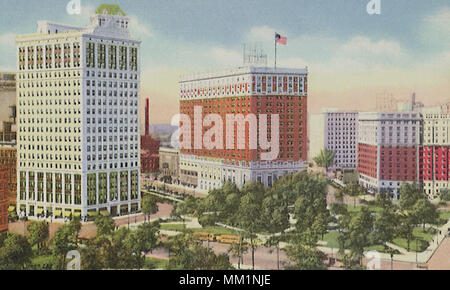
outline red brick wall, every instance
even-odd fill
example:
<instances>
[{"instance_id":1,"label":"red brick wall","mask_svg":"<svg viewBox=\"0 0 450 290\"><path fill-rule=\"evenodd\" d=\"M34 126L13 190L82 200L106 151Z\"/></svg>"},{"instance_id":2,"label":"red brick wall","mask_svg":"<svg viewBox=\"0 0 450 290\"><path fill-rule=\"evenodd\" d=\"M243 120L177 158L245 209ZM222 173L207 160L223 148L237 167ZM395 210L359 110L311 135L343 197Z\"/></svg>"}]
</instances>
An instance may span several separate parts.
<instances>
[{"instance_id":1,"label":"red brick wall","mask_svg":"<svg viewBox=\"0 0 450 290\"><path fill-rule=\"evenodd\" d=\"M358 144L358 172L365 175L369 176L373 178L377 178L377 146L362 144Z\"/></svg>"},{"instance_id":2,"label":"red brick wall","mask_svg":"<svg viewBox=\"0 0 450 290\"><path fill-rule=\"evenodd\" d=\"M8 174L7 168L3 167L1 168L0 169L0 232L5 231L7 230L8 226L8 215L9 195Z\"/></svg>"},{"instance_id":3,"label":"red brick wall","mask_svg":"<svg viewBox=\"0 0 450 290\"><path fill-rule=\"evenodd\" d=\"M188 115L191 121L191 141L192 149L182 149L180 153L232 160L239 162L244 161L248 162L260 160L260 154L265 151L249 150L249 132L248 123L246 126L246 149L242 150L237 149L237 130L235 127L235 149L231 150L226 150L226 114L240 114L247 116L249 112L256 115L263 114L278 114L280 118L280 132L279 138L280 152L277 160L282 161L293 161L306 160L307 156L307 98L298 96L267 96L260 96L231 97L199 100L184 100L180 101L180 113ZM223 139L224 149L215 150L199 149L194 149L194 106L202 106L203 119L206 114L216 114L220 115L223 121ZM208 131L211 127L203 127L202 136ZM268 119L268 132L271 124L269 116ZM270 132L266 135L270 138Z\"/></svg>"},{"instance_id":4,"label":"red brick wall","mask_svg":"<svg viewBox=\"0 0 450 290\"><path fill-rule=\"evenodd\" d=\"M417 156L416 147L412 146L403 146L393 147L381 146L380 151L380 180L407 181L417 181Z\"/></svg>"},{"instance_id":5,"label":"red brick wall","mask_svg":"<svg viewBox=\"0 0 450 290\"><path fill-rule=\"evenodd\" d=\"M450 146L422 146L420 149L420 180L423 181L448 181L450 177L450 170L449 172L450 160L449 156L450 150Z\"/></svg>"}]
</instances>

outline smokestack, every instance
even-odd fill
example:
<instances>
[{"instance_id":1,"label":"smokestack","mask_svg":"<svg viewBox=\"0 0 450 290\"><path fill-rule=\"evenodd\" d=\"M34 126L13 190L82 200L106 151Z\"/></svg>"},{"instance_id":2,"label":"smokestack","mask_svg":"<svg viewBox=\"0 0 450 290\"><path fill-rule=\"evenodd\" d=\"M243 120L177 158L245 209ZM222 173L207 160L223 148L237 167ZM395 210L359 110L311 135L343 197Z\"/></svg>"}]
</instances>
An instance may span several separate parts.
<instances>
[{"instance_id":1,"label":"smokestack","mask_svg":"<svg viewBox=\"0 0 450 290\"><path fill-rule=\"evenodd\" d=\"M149 134L149 98L146 98L145 115L145 135L148 136Z\"/></svg>"}]
</instances>

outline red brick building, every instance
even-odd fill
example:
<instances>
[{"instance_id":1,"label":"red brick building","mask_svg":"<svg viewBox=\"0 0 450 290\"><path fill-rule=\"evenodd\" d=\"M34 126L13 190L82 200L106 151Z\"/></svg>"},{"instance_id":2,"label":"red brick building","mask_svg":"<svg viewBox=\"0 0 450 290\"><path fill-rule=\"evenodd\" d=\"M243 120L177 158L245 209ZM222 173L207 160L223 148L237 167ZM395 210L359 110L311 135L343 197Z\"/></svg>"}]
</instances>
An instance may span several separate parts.
<instances>
[{"instance_id":1,"label":"red brick building","mask_svg":"<svg viewBox=\"0 0 450 290\"><path fill-rule=\"evenodd\" d=\"M445 114L438 112L429 112L423 114L423 143L420 149L420 179L423 183L424 191L430 199L437 199L442 191L450 189L450 172L449 168L450 164L450 114Z\"/></svg>"},{"instance_id":2,"label":"red brick building","mask_svg":"<svg viewBox=\"0 0 450 290\"><path fill-rule=\"evenodd\" d=\"M8 216L9 196L8 172L8 170L4 166L0 166L0 232L6 231L8 227Z\"/></svg>"},{"instance_id":3,"label":"red brick building","mask_svg":"<svg viewBox=\"0 0 450 290\"><path fill-rule=\"evenodd\" d=\"M399 198L398 189L402 183L408 182L411 183L420 181L419 176L419 167L421 120L419 113L392 113L368 112L359 114L358 143L358 163L359 181L362 186L373 192L386 193L395 198Z\"/></svg>"},{"instance_id":4,"label":"red brick building","mask_svg":"<svg viewBox=\"0 0 450 290\"><path fill-rule=\"evenodd\" d=\"M17 166L16 162L17 158L17 149L12 147L5 147L0 149L0 167L5 167L8 172L7 181L9 189L9 204L16 204L17 200Z\"/></svg>"},{"instance_id":5,"label":"red brick building","mask_svg":"<svg viewBox=\"0 0 450 290\"><path fill-rule=\"evenodd\" d=\"M160 142L156 139L151 136L149 132L149 100L147 97L146 101L145 114L145 135L141 136L141 157L140 155L141 161L141 173L151 173L159 171L159 152Z\"/></svg>"},{"instance_id":6,"label":"red brick building","mask_svg":"<svg viewBox=\"0 0 450 290\"><path fill-rule=\"evenodd\" d=\"M180 82L180 113L189 117L191 132L191 148L180 148L180 183L198 188L201 192L222 186L227 180L241 186L247 181L258 181L270 187L274 181L285 174L304 170L307 156L307 69L291 69L259 67L247 67L229 71L183 77ZM272 115L279 115L279 151L275 158L265 161L262 154L272 152L273 148L265 149L260 146L260 130L261 120L263 115L267 115L267 138L271 140ZM223 123L223 136L215 136L211 140L215 143L216 137L223 146L219 147L208 148L208 144L204 143L199 149L195 147L196 132L195 123L199 121L202 126L201 137L205 135L215 125L203 126L207 115L212 116L219 116ZM228 127L226 121L228 116L242 116L245 123L245 130L238 131L238 122L234 122L234 127ZM254 134L259 143L256 149L250 146L251 135L250 124L254 115L254 123L258 123L258 131ZM180 140L183 144L186 137L183 133ZM245 143L244 148L239 148L239 143ZM232 144L231 148L227 146L228 139ZM197 115L201 109L201 116Z\"/></svg>"}]
</instances>

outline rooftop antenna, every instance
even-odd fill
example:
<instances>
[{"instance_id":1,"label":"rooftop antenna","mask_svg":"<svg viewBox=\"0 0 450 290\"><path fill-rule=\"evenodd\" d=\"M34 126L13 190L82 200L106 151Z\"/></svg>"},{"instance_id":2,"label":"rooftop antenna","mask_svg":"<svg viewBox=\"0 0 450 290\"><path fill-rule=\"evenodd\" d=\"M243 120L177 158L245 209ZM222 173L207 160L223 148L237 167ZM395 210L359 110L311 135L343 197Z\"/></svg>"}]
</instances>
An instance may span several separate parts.
<instances>
[{"instance_id":1,"label":"rooftop antenna","mask_svg":"<svg viewBox=\"0 0 450 290\"><path fill-rule=\"evenodd\" d=\"M264 51L261 44L257 43L252 43L248 44L248 43L243 45L243 66L263 66L267 67L267 55Z\"/></svg>"}]
</instances>

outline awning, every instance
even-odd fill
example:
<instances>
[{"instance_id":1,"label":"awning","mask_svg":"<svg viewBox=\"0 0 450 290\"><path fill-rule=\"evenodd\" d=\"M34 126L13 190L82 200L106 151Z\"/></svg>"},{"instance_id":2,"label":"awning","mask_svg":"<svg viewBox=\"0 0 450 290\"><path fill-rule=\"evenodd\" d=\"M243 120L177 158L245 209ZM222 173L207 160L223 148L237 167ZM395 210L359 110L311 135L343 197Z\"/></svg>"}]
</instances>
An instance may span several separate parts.
<instances>
[{"instance_id":1,"label":"awning","mask_svg":"<svg viewBox=\"0 0 450 290\"><path fill-rule=\"evenodd\" d=\"M101 210L100 213L102 216L108 216L109 214L107 210Z\"/></svg>"},{"instance_id":2,"label":"awning","mask_svg":"<svg viewBox=\"0 0 450 290\"><path fill-rule=\"evenodd\" d=\"M93 217L98 215L99 214L95 211L88 211L87 214L88 216Z\"/></svg>"},{"instance_id":3,"label":"awning","mask_svg":"<svg viewBox=\"0 0 450 290\"><path fill-rule=\"evenodd\" d=\"M73 214L72 213L71 211L64 211L64 217L69 217Z\"/></svg>"},{"instance_id":4,"label":"awning","mask_svg":"<svg viewBox=\"0 0 450 290\"><path fill-rule=\"evenodd\" d=\"M61 216L62 212L61 210L55 210L54 215L55 216Z\"/></svg>"},{"instance_id":5,"label":"awning","mask_svg":"<svg viewBox=\"0 0 450 290\"><path fill-rule=\"evenodd\" d=\"M77 217L81 216L81 212L74 212L74 216Z\"/></svg>"},{"instance_id":6,"label":"awning","mask_svg":"<svg viewBox=\"0 0 450 290\"><path fill-rule=\"evenodd\" d=\"M12 205L8 207L8 212L12 212L15 211L16 207L15 209L15 206L12 206Z\"/></svg>"},{"instance_id":7,"label":"awning","mask_svg":"<svg viewBox=\"0 0 450 290\"><path fill-rule=\"evenodd\" d=\"M40 208L38 208L36 212L37 215L41 215L44 211L44 209Z\"/></svg>"}]
</instances>

